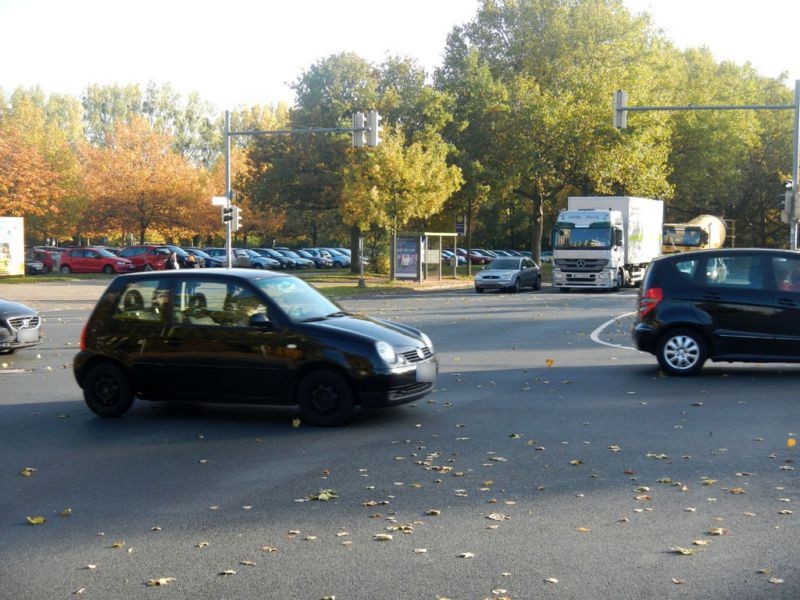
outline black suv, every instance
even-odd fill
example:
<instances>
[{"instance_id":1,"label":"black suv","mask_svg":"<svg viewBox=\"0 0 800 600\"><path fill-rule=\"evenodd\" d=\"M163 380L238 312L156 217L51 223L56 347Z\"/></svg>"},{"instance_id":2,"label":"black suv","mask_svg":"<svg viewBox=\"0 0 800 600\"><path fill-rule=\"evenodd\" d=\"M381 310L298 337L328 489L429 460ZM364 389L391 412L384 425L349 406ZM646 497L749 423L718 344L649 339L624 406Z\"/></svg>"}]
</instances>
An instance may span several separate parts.
<instances>
[{"instance_id":1,"label":"black suv","mask_svg":"<svg viewBox=\"0 0 800 600\"><path fill-rule=\"evenodd\" d=\"M633 330L633 338L638 349L655 355L663 371L670 375L693 375L701 370L706 360L734 362L800 362L800 252L762 249L722 249L669 255L654 260L649 267L639 292L638 315Z\"/></svg>"},{"instance_id":2,"label":"black suv","mask_svg":"<svg viewBox=\"0 0 800 600\"><path fill-rule=\"evenodd\" d=\"M100 298L83 331L80 350L73 363L74 373L89 408L100 416L117 417L127 411L136 396L146 399L298 405L304 421L321 426L341 425L349 419L356 405L366 408L404 404L426 395L433 388L438 364L431 341L423 332L409 326L347 313L298 277L262 270L240 269L190 269L123 275L114 279Z\"/></svg>"}]
</instances>

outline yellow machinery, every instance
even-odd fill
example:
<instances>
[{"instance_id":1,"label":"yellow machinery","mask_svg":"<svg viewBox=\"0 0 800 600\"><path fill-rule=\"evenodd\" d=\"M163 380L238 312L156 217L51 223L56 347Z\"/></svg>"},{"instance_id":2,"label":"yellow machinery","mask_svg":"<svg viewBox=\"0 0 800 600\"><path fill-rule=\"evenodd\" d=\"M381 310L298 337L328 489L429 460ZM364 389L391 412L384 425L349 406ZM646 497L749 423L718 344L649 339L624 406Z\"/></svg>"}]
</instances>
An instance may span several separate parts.
<instances>
[{"instance_id":1,"label":"yellow machinery","mask_svg":"<svg viewBox=\"0 0 800 600\"><path fill-rule=\"evenodd\" d=\"M694 250L719 248L723 246L726 236L726 226L723 220L713 215L700 215L685 223L668 223L663 225L662 246L662 254L669 254Z\"/></svg>"}]
</instances>

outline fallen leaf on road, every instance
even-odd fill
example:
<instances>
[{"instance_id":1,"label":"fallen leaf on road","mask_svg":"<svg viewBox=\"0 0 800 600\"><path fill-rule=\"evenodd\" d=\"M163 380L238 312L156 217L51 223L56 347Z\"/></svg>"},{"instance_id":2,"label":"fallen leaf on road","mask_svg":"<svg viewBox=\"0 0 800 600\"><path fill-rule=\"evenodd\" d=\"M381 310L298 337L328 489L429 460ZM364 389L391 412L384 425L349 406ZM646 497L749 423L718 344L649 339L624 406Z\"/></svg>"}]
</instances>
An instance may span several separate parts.
<instances>
[{"instance_id":1,"label":"fallen leaf on road","mask_svg":"<svg viewBox=\"0 0 800 600\"><path fill-rule=\"evenodd\" d=\"M27 516L26 519L29 525L40 525L46 522L46 518L42 516L37 516L33 517Z\"/></svg>"},{"instance_id":2,"label":"fallen leaf on road","mask_svg":"<svg viewBox=\"0 0 800 600\"><path fill-rule=\"evenodd\" d=\"M164 578L151 579L146 581L146 585L151 587L158 586L165 586L170 584L174 582L176 578L170 577L162 577Z\"/></svg>"}]
</instances>

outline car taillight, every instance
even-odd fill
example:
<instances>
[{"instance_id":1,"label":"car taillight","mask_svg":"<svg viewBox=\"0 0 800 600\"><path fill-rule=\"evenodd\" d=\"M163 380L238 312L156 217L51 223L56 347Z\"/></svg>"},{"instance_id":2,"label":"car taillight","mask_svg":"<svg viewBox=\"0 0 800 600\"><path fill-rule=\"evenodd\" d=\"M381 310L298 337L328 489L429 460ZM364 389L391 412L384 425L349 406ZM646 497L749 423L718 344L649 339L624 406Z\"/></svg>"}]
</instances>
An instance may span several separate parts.
<instances>
[{"instance_id":1,"label":"car taillight","mask_svg":"<svg viewBox=\"0 0 800 600\"><path fill-rule=\"evenodd\" d=\"M639 318L642 318L652 311L663 298L663 292L662 288L654 287L643 290L639 306Z\"/></svg>"},{"instance_id":2,"label":"car taillight","mask_svg":"<svg viewBox=\"0 0 800 600\"><path fill-rule=\"evenodd\" d=\"M88 320L87 322L82 329L80 337L80 350L85 350L86 348L86 333L88 326Z\"/></svg>"}]
</instances>

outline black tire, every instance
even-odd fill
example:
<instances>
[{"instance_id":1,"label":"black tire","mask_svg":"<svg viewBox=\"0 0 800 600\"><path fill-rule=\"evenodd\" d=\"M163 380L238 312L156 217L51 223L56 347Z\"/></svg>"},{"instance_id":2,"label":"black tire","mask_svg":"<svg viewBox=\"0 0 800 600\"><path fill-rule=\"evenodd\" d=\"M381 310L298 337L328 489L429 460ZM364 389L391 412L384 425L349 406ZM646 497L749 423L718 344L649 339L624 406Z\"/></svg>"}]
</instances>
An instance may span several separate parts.
<instances>
[{"instance_id":1,"label":"black tire","mask_svg":"<svg viewBox=\"0 0 800 600\"><path fill-rule=\"evenodd\" d=\"M562 293L568 293L570 292L570 288L566 287L559 287L559 292Z\"/></svg>"},{"instance_id":2,"label":"black tire","mask_svg":"<svg viewBox=\"0 0 800 600\"><path fill-rule=\"evenodd\" d=\"M259 263L255 263L254 265L253 263L253 268L258 269L263 269L264 267L263 265Z\"/></svg>"},{"instance_id":3,"label":"black tire","mask_svg":"<svg viewBox=\"0 0 800 600\"><path fill-rule=\"evenodd\" d=\"M541 290L541 286L542 282L541 275L538 275L533 286L533 291L537 291Z\"/></svg>"},{"instance_id":4,"label":"black tire","mask_svg":"<svg viewBox=\"0 0 800 600\"><path fill-rule=\"evenodd\" d=\"M115 272L113 267L110 265L105 265L103 268L103 272L106 274L112 274Z\"/></svg>"},{"instance_id":5,"label":"black tire","mask_svg":"<svg viewBox=\"0 0 800 600\"><path fill-rule=\"evenodd\" d=\"M129 409L133 402L133 398L127 378L120 368L110 363L100 363L91 367L83 382L83 391L86 404L95 414L104 417L119 417Z\"/></svg>"},{"instance_id":6,"label":"black tire","mask_svg":"<svg viewBox=\"0 0 800 600\"><path fill-rule=\"evenodd\" d=\"M16 349L14 348L6 348L8 349L4 349L0 350L0 355L10 355L14 353Z\"/></svg>"},{"instance_id":7,"label":"black tire","mask_svg":"<svg viewBox=\"0 0 800 600\"><path fill-rule=\"evenodd\" d=\"M51 268L47 266L44 266L43 271L44 274L48 274L51 272Z\"/></svg>"},{"instance_id":8,"label":"black tire","mask_svg":"<svg viewBox=\"0 0 800 600\"><path fill-rule=\"evenodd\" d=\"M685 328L679 328L667 331L660 339L657 348L657 358L662 371L668 375L679 376L689 376L697 374L702 368L707 358L707 349L705 340L696 330Z\"/></svg>"},{"instance_id":9,"label":"black tire","mask_svg":"<svg viewBox=\"0 0 800 600\"><path fill-rule=\"evenodd\" d=\"M483 293L484 291L484 289L482 288L478 288L476 287L475 289L476 293Z\"/></svg>"},{"instance_id":10,"label":"black tire","mask_svg":"<svg viewBox=\"0 0 800 600\"><path fill-rule=\"evenodd\" d=\"M521 284L519 279L517 277L514 282L512 287L510 291L513 293L520 293L521 289Z\"/></svg>"},{"instance_id":11,"label":"black tire","mask_svg":"<svg viewBox=\"0 0 800 600\"><path fill-rule=\"evenodd\" d=\"M70 267L66 265L60 267L60 272L64 274L69 274L71 271Z\"/></svg>"},{"instance_id":12,"label":"black tire","mask_svg":"<svg viewBox=\"0 0 800 600\"><path fill-rule=\"evenodd\" d=\"M320 369L307 374L299 384L297 392L298 402L302 420L313 425L324 427L331 427L343 425L352 417L354 410L354 403L353 392L349 383L343 376L329 369Z\"/></svg>"}]
</instances>

